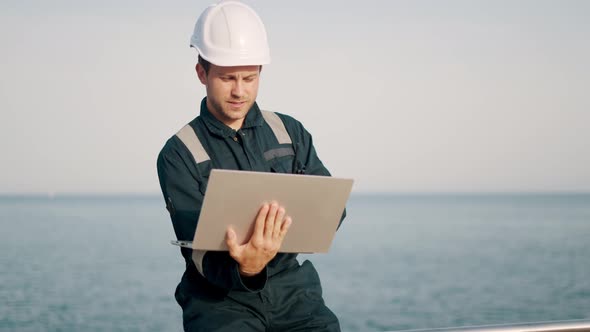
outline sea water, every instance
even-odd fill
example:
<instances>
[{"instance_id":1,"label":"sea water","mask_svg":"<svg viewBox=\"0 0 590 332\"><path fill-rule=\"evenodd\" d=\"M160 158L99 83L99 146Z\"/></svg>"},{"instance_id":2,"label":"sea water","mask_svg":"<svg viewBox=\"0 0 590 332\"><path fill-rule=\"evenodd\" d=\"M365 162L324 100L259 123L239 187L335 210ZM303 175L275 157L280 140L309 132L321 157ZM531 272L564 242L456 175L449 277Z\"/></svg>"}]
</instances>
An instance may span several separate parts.
<instances>
[{"instance_id":1,"label":"sea water","mask_svg":"<svg viewBox=\"0 0 590 332\"><path fill-rule=\"evenodd\" d=\"M441 195L353 195L348 204L348 216L337 233L329 254L302 255L299 260L310 259L321 274L325 301L340 319L343 331L377 331L513 323L590 318L590 194L503 194ZM0 197L0 331L182 331L181 311L172 295L185 266L178 249L168 243L175 236L160 196L90 196L12 197Z\"/></svg>"}]
</instances>

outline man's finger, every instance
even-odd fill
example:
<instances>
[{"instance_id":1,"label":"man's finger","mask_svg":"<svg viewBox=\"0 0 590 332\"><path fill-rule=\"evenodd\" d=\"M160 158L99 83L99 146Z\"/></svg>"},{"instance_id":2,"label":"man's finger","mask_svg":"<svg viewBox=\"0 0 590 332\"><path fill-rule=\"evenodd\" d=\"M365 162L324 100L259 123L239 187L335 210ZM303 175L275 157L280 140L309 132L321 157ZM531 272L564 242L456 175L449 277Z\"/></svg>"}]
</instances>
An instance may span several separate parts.
<instances>
[{"instance_id":1,"label":"man's finger","mask_svg":"<svg viewBox=\"0 0 590 332\"><path fill-rule=\"evenodd\" d=\"M278 203L274 201L270 204L270 209L266 218L264 234L265 239L266 238L270 238L273 236L273 232L275 223L275 219L277 214L278 207Z\"/></svg>"},{"instance_id":2,"label":"man's finger","mask_svg":"<svg viewBox=\"0 0 590 332\"><path fill-rule=\"evenodd\" d=\"M264 203L260 209L255 221L255 225L252 237L257 237L262 240L265 225L265 221L268 213L269 208L269 204L268 203ZM248 240L251 241L251 239Z\"/></svg>"},{"instance_id":3,"label":"man's finger","mask_svg":"<svg viewBox=\"0 0 590 332\"><path fill-rule=\"evenodd\" d=\"M230 227L229 227L226 233L226 246L227 244L229 250L230 256L235 257L239 254L239 250L240 246L237 242L237 236L234 230Z\"/></svg>"},{"instance_id":4,"label":"man's finger","mask_svg":"<svg viewBox=\"0 0 590 332\"><path fill-rule=\"evenodd\" d=\"M285 210L282 206L280 207L279 207L275 221L273 232L273 238L277 238L279 237L280 231L285 220Z\"/></svg>"},{"instance_id":5,"label":"man's finger","mask_svg":"<svg viewBox=\"0 0 590 332\"><path fill-rule=\"evenodd\" d=\"M279 235L280 240L282 241L286 235L292 223L292 220L290 216L287 216L281 227L281 229Z\"/></svg>"}]
</instances>

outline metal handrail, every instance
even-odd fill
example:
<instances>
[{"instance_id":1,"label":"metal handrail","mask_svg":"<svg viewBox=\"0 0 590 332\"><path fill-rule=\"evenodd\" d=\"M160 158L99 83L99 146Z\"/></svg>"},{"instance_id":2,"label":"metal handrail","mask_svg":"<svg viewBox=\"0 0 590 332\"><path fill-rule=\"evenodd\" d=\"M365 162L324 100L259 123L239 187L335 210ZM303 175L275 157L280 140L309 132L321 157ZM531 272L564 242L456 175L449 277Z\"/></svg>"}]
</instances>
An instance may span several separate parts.
<instances>
[{"instance_id":1,"label":"metal handrail","mask_svg":"<svg viewBox=\"0 0 590 332\"><path fill-rule=\"evenodd\" d=\"M590 332L590 320L568 320L566 321L561 321L543 322L519 324L501 325L474 326L468 327L447 328L433 329L425 329L397 331L398 332L441 332L446 331L475 332Z\"/></svg>"}]
</instances>

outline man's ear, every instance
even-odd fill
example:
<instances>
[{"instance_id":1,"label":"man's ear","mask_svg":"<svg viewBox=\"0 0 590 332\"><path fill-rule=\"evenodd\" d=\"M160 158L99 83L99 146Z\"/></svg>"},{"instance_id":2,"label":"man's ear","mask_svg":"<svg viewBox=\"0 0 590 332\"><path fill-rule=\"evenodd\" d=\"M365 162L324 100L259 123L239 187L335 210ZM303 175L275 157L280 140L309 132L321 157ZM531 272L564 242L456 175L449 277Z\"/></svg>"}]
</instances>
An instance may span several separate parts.
<instances>
[{"instance_id":1,"label":"man's ear","mask_svg":"<svg viewBox=\"0 0 590 332\"><path fill-rule=\"evenodd\" d=\"M207 84L207 74L205 70L201 64L199 63L197 63L195 67L196 72L199 79L202 84L205 85Z\"/></svg>"}]
</instances>

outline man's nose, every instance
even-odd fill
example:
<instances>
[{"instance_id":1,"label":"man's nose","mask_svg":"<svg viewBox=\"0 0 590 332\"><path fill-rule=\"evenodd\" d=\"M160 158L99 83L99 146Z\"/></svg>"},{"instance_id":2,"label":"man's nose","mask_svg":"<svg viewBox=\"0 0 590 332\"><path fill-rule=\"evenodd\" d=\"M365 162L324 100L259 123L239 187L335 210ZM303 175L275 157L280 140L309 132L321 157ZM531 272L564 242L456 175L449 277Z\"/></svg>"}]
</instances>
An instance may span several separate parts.
<instances>
[{"instance_id":1,"label":"man's nose","mask_svg":"<svg viewBox=\"0 0 590 332\"><path fill-rule=\"evenodd\" d=\"M244 84L242 80L240 79L238 79L234 82L232 90L232 95L236 97L242 97L244 94Z\"/></svg>"}]
</instances>

